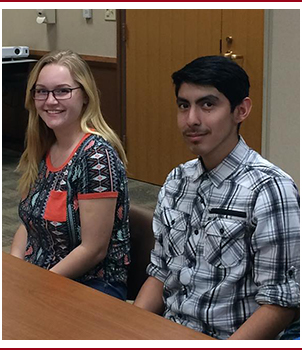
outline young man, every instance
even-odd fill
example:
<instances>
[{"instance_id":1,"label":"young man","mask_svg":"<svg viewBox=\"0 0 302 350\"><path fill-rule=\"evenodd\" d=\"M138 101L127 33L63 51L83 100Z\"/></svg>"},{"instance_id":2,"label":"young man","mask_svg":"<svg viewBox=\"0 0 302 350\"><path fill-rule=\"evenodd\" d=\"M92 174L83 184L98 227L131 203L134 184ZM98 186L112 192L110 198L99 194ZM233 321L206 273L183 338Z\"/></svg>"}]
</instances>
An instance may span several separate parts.
<instances>
[{"instance_id":1,"label":"young man","mask_svg":"<svg viewBox=\"0 0 302 350\"><path fill-rule=\"evenodd\" d=\"M135 305L160 314L171 320L220 339L273 339L295 319L299 305L299 194L293 180L278 167L270 163L248 147L239 133L240 124L248 117L252 104L249 96L249 79L244 70L234 62L220 56L209 56L196 59L172 75L178 106L178 126L189 148L198 158L176 167L168 176L159 196L153 224L155 245L147 271L150 276L143 286L136 300Z\"/></svg>"}]
</instances>

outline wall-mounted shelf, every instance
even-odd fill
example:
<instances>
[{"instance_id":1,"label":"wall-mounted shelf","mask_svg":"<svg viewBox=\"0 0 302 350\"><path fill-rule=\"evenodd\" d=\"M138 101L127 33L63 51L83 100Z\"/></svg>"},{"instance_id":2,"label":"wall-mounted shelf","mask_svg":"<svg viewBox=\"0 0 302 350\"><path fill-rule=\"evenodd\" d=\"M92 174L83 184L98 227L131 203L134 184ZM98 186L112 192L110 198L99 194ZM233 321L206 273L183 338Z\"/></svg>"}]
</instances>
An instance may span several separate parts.
<instances>
[{"instance_id":1,"label":"wall-mounted shelf","mask_svg":"<svg viewBox=\"0 0 302 350\"><path fill-rule=\"evenodd\" d=\"M2 60L2 64L9 64L24 63L37 62L37 60L35 59L14 59L10 60Z\"/></svg>"}]
</instances>

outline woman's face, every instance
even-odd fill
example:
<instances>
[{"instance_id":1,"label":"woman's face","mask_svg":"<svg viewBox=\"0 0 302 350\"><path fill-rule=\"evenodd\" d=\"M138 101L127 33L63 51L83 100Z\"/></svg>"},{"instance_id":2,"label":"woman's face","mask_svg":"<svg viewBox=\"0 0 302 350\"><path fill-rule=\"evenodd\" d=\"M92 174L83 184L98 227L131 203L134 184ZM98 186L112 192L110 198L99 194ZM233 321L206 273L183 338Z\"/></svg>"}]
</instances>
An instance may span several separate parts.
<instances>
[{"instance_id":1,"label":"woman's face","mask_svg":"<svg viewBox=\"0 0 302 350\"><path fill-rule=\"evenodd\" d=\"M63 129L66 131L71 130L74 128L79 128L80 122L80 117L82 113L83 107L87 102L87 98L84 92L80 87L79 83L74 80L68 68L62 65L56 64L48 64L41 70L35 85L36 93L38 95L45 95L46 91L51 91L56 89L58 92L57 98L50 92L45 100L39 100L35 99L35 106L39 115L49 128L53 129L54 132ZM69 92L68 91L69 88L79 88ZM60 99L60 96L67 98L68 99Z\"/></svg>"}]
</instances>

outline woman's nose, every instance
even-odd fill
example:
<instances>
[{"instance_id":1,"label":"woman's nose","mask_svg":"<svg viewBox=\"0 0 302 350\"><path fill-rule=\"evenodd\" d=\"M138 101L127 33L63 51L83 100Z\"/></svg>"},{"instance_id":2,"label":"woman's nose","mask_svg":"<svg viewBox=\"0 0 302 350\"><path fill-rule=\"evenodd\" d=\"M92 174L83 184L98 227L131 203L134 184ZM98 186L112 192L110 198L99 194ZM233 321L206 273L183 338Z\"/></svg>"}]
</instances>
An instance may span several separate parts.
<instances>
[{"instance_id":1,"label":"woman's nose","mask_svg":"<svg viewBox=\"0 0 302 350\"><path fill-rule=\"evenodd\" d=\"M49 91L48 94L47 98L46 98L45 102L50 103L56 103L58 102L54 95L53 91Z\"/></svg>"}]
</instances>

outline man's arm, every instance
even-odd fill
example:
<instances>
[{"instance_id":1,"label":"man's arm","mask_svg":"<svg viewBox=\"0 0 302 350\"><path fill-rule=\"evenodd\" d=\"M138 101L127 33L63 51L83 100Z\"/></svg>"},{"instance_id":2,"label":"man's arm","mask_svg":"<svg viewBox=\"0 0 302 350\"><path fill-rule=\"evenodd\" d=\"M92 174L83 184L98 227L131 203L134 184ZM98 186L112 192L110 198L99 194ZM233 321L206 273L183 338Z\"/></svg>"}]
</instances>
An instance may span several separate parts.
<instances>
[{"instance_id":1,"label":"man's arm","mask_svg":"<svg viewBox=\"0 0 302 350\"><path fill-rule=\"evenodd\" d=\"M159 280L154 277L150 276L143 285L134 303L134 305L152 312L158 314L162 314L164 310L163 293L163 283Z\"/></svg>"},{"instance_id":2,"label":"man's arm","mask_svg":"<svg viewBox=\"0 0 302 350\"><path fill-rule=\"evenodd\" d=\"M260 306L250 318L228 339L231 340L254 340L271 339L275 339L279 333L283 330L293 321L295 317L298 312L298 309L290 308L286 308L276 305L267 305L269 304Z\"/></svg>"},{"instance_id":3,"label":"man's arm","mask_svg":"<svg viewBox=\"0 0 302 350\"><path fill-rule=\"evenodd\" d=\"M263 187L258 196L253 215L257 224L255 231L252 236L251 247L255 253L253 261L253 270L254 282L258 287L258 292L255 296L255 300L260 306L229 339L273 339L293 321L299 306L299 279L300 245L299 198L297 190L292 181L287 178L278 177L270 180Z\"/></svg>"}]
</instances>

